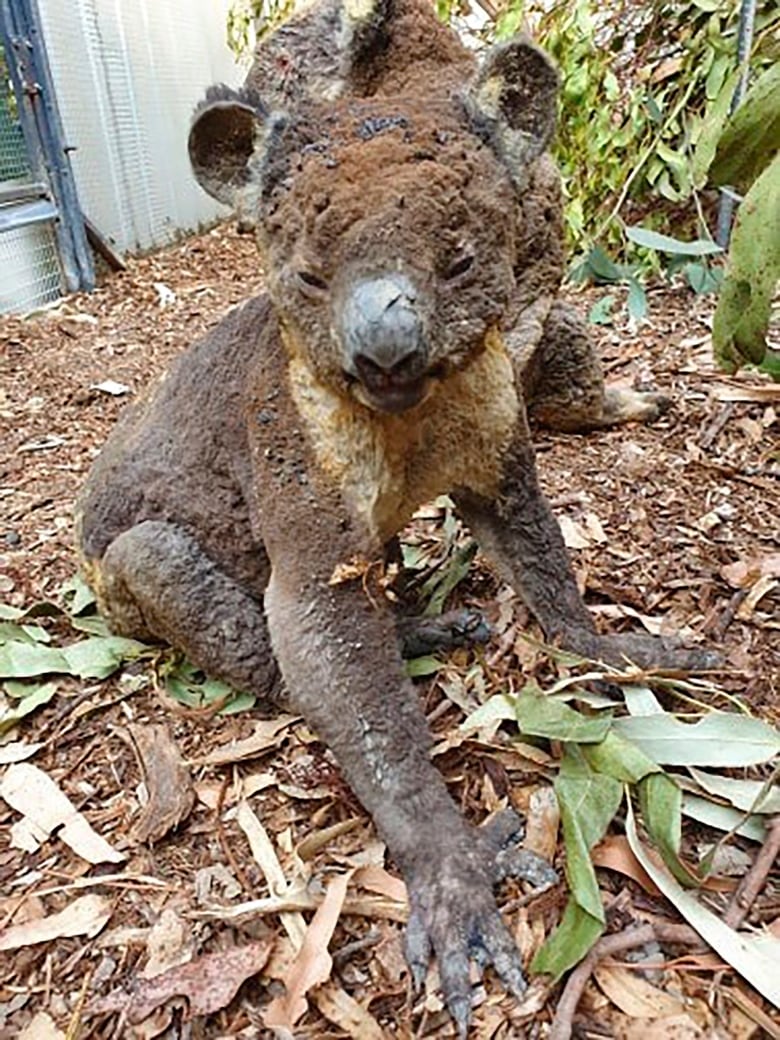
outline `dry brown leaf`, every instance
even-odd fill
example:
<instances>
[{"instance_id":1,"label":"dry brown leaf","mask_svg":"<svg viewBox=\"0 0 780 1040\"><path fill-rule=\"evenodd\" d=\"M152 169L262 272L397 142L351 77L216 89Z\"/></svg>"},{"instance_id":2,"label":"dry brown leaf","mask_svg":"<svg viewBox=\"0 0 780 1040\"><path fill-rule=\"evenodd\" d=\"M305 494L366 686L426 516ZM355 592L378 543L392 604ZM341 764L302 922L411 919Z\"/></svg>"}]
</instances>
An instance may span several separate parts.
<instances>
[{"instance_id":1,"label":"dry brown leaf","mask_svg":"<svg viewBox=\"0 0 780 1040\"><path fill-rule=\"evenodd\" d=\"M374 1017L360 1004L339 986L332 982L326 982L312 993L312 999L322 1014L331 1022L338 1026L354 1040L385 1040L385 1034Z\"/></svg>"},{"instance_id":2,"label":"dry brown leaf","mask_svg":"<svg viewBox=\"0 0 780 1040\"><path fill-rule=\"evenodd\" d=\"M723 566L720 570L721 575L733 588L747 588L762 577L780 578L780 553L772 553L739 560Z\"/></svg>"},{"instance_id":3,"label":"dry brown leaf","mask_svg":"<svg viewBox=\"0 0 780 1040\"><path fill-rule=\"evenodd\" d=\"M191 812L195 802L195 795L189 772L166 726L162 724L152 725L130 725L129 730L134 748L138 757L149 799L131 829L131 839L138 843L156 842L178 826Z\"/></svg>"},{"instance_id":4,"label":"dry brown leaf","mask_svg":"<svg viewBox=\"0 0 780 1040\"><path fill-rule=\"evenodd\" d=\"M40 768L25 762L11 765L0 783L0 796L14 809L23 815L23 821L13 827L13 845L33 852L57 829L57 836L85 860L93 864L108 862L118 863L126 858L96 832L51 778Z\"/></svg>"},{"instance_id":5,"label":"dry brown leaf","mask_svg":"<svg viewBox=\"0 0 780 1040\"><path fill-rule=\"evenodd\" d=\"M59 912L16 925L12 925L0 932L0 951L11 950L38 944L60 938L84 935L91 937L97 935L111 917L113 907L109 900L99 895L87 895L78 898Z\"/></svg>"},{"instance_id":6,"label":"dry brown leaf","mask_svg":"<svg viewBox=\"0 0 780 1040\"><path fill-rule=\"evenodd\" d=\"M215 1013L228 1005L244 981L259 972L266 965L273 943L267 939L238 947L205 955L148 979L134 979L132 992L116 991L91 1003L91 1010L96 1014L124 1011L129 1022L136 1024L141 1022L172 998L183 997L189 1002L185 1020Z\"/></svg>"},{"instance_id":7,"label":"dry brown leaf","mask_svg":"<svg viewBox=\"0 0 780 1040\"><path fill-rule=\"evenodd\" d=\"M736 615L739 619L745 621L750 620L759 602L765 596L780 586L780 580L768 575L764 575L756 581L742 604L738 607Z\"/></svg>"},{"instance_id":8,"label":"dry brown leaf","mask_svg":"<svg viewBox=\"0 0 780 1040\"><path fill-rule=\"evenodd\" d=\"M660 891L634 855L624 835L616 835L607 838L593 849L591 858L595 866L610 869L626 876L637 882L647 893L656 896L660 896Z\"/></svg>"},{"instance_id":9,"label":"dry brown leaf","mask_svg":"<svg viewBox=\"0 0 780 1040\"><path fill-rule=\"evenodd\" d=\"M524 844L527 849L538 854L549 863L553 861L557 848L558 829L560 822L560 813L558 800L552 787L548 785L534 788L530 795L526 815Z\"/></svg>"},{"instance_id":10,"label":"dry brown leaf","mask_svg":"<svg viewBox=\"0 0 780 1040\"><path fill-rule=\"evenodd\" d=\"M192 760L192 765L224 765L255 757L267 750L278 746L288 728L299 719L299 716L289 715L281 715L269 720L262 720L256 723L254 732L250 737L221 746L206 756Z\"/></svg>"},{"instance_id":11,"label":"dry brown leaf","mask_svg":"<svg viewBox=\"0 0 780 1040\"><path fill-rule=\"evenodd\" d=\"M620 1032L621 1040L708 1040L712 1034L701 1029L692 1018L685 1014L658 1019L637 1019L625 1025Z\"/></svg>"},{"instance_id":12,"label":"dry brown leaf","mask_svg":"<svg viewBox=\"0 0 780 1040\"><path fill-rule=\"evenodd\" d=\"M771 384L738 386L716 385L711 390L713 396L716 400L724 402L769 403L780 401L780 386Z\"/></svg>"},{"instance_id":13,"label":"dry brown leaf","mask_svg":"<svg viewBox=\"0 0 780 1040\"><path fill-rule=\"evenodd\" d=\"M601 963L594 968L594 976L599 986L612 1003L624 1013L633 1018L666 1018L684 1013L685 1009L684 1004L678 999L651 984L634 972L620 966Z\"/></svg>"},{"instance_id":14,"label":"dry brown leaf","mask_svg":"<svg viewBox=\"0 0 780 1040\"><path fill-rule=\"evenodd\" d=\"M408 902L408 897L406 885L401 879L395 877L382 867L378 865L363 866L355 872L354 878L355 882L367 890L377 893L406 906Z\"/></svg>"},{"instance_id":15,"label":"dry brown leaf","mask_svg":"<svg viewBox=\"0 0 780 1040\"><path fill-rule=\"evenodd\" d=\"M60 1030L56 1025L53 1019L45 1012L38 1012L22 1031L17 1035L17 1040L65 1040L65 1033Z\"/></svg>"},{"instance_id":16,"label":"dry brown leaf","mask_svg":"<svg viewBox=\"0 0 780 1040\"><path fill-rule=\"evenodd\" d=\"M348 561L337 564L328 582L329 585L334 586L358 579L363 579L368 574L373 564L364 557L358 555L353 557Z\"/></svg>"},{"instance_id":17,"label":"dry brown leaf","mask_svg":"<svg viewBox=\"0 0 780 1040\"><path fill-rule=\"evenodd\" d=\"M289 971L283 979L286 987L286 994L271 1001L264 1013L265 1026L284 1028L291 1031L307 1009L306 995L309 990L325 982L330 976L332 959L328 951L328 946L343 906L351 872L347 872L334 878L329 885L323 902L315 914L308 928L300 949Z\"/></svg>"},{"instance_id":18,"label":"dry brown leaf","mask_svg":"<svg viewBox=\"0 0 780 1040\"><path fill-rule=\"evenodd\" d=\"M143 970L143 977L151 978L191 960L193 949L191 924L185 920L171 907L166 907L151 928L147 937L147 946L148 958Z\"/></svg>"},{"instance_id":19,"label":"dry brown leaf","mask_svg":"<svg viewBox=\"0 0 780 1040\"><path fill-rule=\"evenodd\" d=\"M267 832L247 801L242 799L237 808L236 820L247 838L253 857L261 869L272 893L283 893L289 890L289 884L277 856L273 845ZM299 912L284 912L279 915L284 928L296 947L300 947L304 939L306 928L305 921Z\"/></svg>"}]
</instances>

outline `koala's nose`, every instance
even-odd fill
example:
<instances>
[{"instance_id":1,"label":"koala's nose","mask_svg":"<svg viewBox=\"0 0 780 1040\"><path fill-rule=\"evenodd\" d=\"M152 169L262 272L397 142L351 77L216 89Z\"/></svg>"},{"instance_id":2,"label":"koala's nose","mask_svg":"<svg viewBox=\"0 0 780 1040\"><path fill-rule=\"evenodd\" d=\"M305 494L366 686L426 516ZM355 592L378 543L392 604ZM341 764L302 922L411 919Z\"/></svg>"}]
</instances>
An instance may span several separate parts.
<instances>
[{"instance_id":1,"label":"koala's nose","mask_svg":"<svg viewBox=\"0 0 780 1040\"><path fill-rule=\"evenodd\" d=\"M409 278L395 273L360 281L351 288L345 301L342 316L342 328L348 369L370 387L378 388L385 383L404 383L417 378L424 372L428 354L422 321L417 304L417 293Z\"/></svg>"}]
</instances>

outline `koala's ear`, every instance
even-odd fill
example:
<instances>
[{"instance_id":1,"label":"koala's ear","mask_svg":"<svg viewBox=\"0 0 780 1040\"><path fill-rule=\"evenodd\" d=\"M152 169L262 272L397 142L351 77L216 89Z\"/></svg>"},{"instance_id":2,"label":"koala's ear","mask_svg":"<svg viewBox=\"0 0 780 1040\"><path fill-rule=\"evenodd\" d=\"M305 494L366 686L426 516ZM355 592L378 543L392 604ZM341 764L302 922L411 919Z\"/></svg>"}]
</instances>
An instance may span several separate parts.
<instances>
[{"instance_id":1,"label":"koala's ear","mask_svg":"<svg viewBox=\"0 0 780 1040\"><path fill-rule=\"evenodd\" d=\"M202 188L210 195L226 205L233 206L238 195L251 179L251 163L258 134L268 120L268 114L256 94L249 91L236 92L225 86L211 87L204 100L196 109L188 140L189 157L194 174Z\"/></svg>"},{"instance_id":2,"label":"koala's ear","mask_svg":"<svg viewBox=\"0 0 780 1040\"><path fill-rule=\"evenodd\" d=\"M495 148L517 182L524 181L524 168L545 149L552 138L555 128L558 85L558 74L551 60L540 48L523 36L489 50L467 98L467 107L476 124L486 130Z\"/></svg>"}]
</instances>

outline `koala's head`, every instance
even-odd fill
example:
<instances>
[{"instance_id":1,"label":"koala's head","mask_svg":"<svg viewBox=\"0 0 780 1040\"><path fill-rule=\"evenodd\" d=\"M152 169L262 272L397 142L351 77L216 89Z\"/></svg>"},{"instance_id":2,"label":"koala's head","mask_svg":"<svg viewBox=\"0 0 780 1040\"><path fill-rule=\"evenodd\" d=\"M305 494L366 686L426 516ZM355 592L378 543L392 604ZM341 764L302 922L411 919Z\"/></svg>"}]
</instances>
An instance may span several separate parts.
<instances>
[{"instance_id":1,"label":"koala's head","mask_svg":"<svg viewBox=\"0 0 780 1040\"><path fill-rule=\"evenodd\" d=\"M221 201L234 203L238 192L249 205L266 265L268 287L290 351L304 360L318 380L378 411L397 414L421 402L435 382L466 365L483 351L487 333L505 322L514 285L516 206L527 168L546 147L554 122L556 75L544 54L528 42L516 41L490 53L473 85L460 94L447 91L425 98L346 98L310 104L291 114L266 112L259 97L222 91L212 93L197 115L189 138L193 168L202 186Z\"/></svg>"}]
</instances>

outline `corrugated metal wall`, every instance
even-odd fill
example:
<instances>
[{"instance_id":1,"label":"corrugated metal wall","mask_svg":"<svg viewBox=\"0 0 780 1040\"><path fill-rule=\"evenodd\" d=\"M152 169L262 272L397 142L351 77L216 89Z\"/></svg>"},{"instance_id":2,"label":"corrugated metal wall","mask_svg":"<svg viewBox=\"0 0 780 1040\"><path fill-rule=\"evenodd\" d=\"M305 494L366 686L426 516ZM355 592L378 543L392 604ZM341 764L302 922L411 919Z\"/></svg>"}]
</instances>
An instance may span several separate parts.
<instances>
[{"instance_id":1,"label":"corrugated metal wall","mask_svg":"<svg viewBox=\"0 0 780 1040\"><path fill-rule=\"evenodd\" d=\"M236 86L245 74L235 63L225 41L228 0L39 0L45 39L60 111L82 206L87 216L122 250L136 251L167 243L181 231L194 229L220 215L220 207L197 186L189 167L186 144L190 115L208 85L220 81Z\"/></svg>"}]
</instances>

